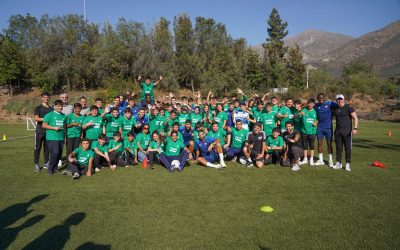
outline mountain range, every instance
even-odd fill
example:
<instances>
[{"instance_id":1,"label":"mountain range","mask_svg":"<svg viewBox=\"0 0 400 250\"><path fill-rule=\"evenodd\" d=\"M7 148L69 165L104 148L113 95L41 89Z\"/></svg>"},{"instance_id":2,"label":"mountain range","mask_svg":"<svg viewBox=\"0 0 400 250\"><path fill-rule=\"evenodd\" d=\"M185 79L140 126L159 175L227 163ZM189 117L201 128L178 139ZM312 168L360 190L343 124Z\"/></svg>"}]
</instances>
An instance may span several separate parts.
<instances>
[{"instance_id":1,"label":"mountain range","mask_svg":"<svg viewBox=\"0 0 400 250\"><path fill-rule=\"evenodd\" d=\"M400 76L400 21L396 21L378 30L368 33L357 38L341 34L333 33L317 30L307 30L295 36L286 38L284 41L287 46L292 47L298 45L303 55L304 62L318 68L323 67L336 76L340 76L344 65L354 61L362 61L368 64L372 65L377 74L384 78L392 77L396 77ZM251 47L261 55L263 50L262 45Z\"/></svg>"}]
</instances>

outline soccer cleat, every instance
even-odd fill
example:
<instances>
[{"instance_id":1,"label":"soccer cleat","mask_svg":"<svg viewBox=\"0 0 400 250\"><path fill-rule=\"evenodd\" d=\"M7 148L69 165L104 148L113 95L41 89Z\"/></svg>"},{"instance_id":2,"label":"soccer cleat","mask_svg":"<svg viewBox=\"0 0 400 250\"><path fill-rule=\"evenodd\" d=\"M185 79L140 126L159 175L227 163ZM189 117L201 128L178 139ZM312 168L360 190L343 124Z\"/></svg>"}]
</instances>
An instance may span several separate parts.
<instances>
[{"instance_id":1,"label":"soccer cleat","mask_svg":"<svg viewBox=\"0 0 400 250\"><path fill-rule=\"evenodd\" d=\"M99 172L100 170L100 169L96 167L95 170L95 172Z\"/></svg>"},{"instance_id":2,"label":"soccer cleat","mask_svg":"<svg viewBox=\"0 0 400 250\"><path fill-rule=\"evenodd\" d=\"M299 165L298 164L294 164L292 168L292 171L299 171L300 169Z\"/></svg>"},{"instance_id":3,"label":"soccer cleat","mask_svg":"<svg viewBox=\"0 0 400 250\"><path fill-rule=\"evenodd\" d=\"M226 165L224 161L222 161L220 162L221 168L226 168Z\"/></svg>"},{"instance_id":4,"label":"soccer cleat","mask_svg":"<svg viewBox=\"0 0 400 250\"><path fill-rule=\"evenodd\" d=\"M335 166L332 168L337 169L342 169L342 163L338 162L337 162Z\"/></svg>"},{"instance_id":5,"label":"soccer cleat","mask_svg":"<svg viewBox=\"0 0 400 250\"><path fill-rule=\"evenodd\" d=\"M253 167L253 163L250 161L246 161L246 162L245 166L248 167L248 168Z\"/></svg>"},{"instance_id":6,"label":"soccer cleat","mask_svg":"<svg viewBox=\"0 0 400 250\"><path fill-rule=\"evenodd\" d=\"M329 166L330 168L334 168L335 165L334 165L333 161L329 161Z\"/></svg>"},{"instance_id":7,"label":"soccer cleat","mask_svg":"<svg viewBox=\"0 0 400 250\"><path fill-rule=\"evenodd\" d=\"M299 162L299 165L303 165L308 164L308 162L307 158L304 158L303 161Z\"/></svg>"},{"instance_id":8,"label":"soccer cleat","mask_svg":"<svg viewBox=\"0 0 400 250\"><path fill-rule=\"evenodd\" d=\"M244 165L248 162L244 159L240 158L239 160L240 164Z\"/></svg>"},{"instance_id":9,"label":"soccer cleat","mask_svg":"<svg viewBox=\"0 0 400 250\"><path fill-rule=\"evenodd\" d=\"M79 179L80 177L80 176L77 172L73 174L72 179Z\"/></svg>"},{"instance_id":10,"label":"soccer cleat","mask_svg":"<svg viewBox=\"0 0 400 250\"><path fill-rule=\"evenodd\" d=\"M318 160L313 164L316 166L321 166L325 164L322 160L322 162L319 160Z\"/></svg>"},{"instance_id":11,"label":"soccer cleat","mask_svg":"<svg viewBox=\"0 0 400 250\"><path fill-rule=\"evenodd\" d=\"M58 163L58 168L62 167L62 161L60 159Z\"/></svg>"},{"instance_id":12,"label":"soccer cleat","mask_svg":"<svg viewBox=\"0 0 400 250\"><path fill-rule=\"evenodd\" d=\"M345 170L351 172L350 163L346 163L345 168Z\"/></svg>"},{"instance_id":13,"label":"soccer cleat","mask_svg":"<svg viewBox=\"0 0 400 250\"><path fill-rule=\"evenodd\" d=\"M127 165L126 164L125 168L129 168L131 166Z\"/></svg>"},{"instance_id":14,"label":"soccer cleat","mask_svg":"<svg viewBox=\"0 0 400 250\"><path fill-rule=\"evenodd\" d=\"M35 164L34 171L34 172L39 173L41 170L39 164Z\"/></svg>"},{"instance_id":15,"label":"soccer cleat","mask_svg":"<svg viewBox=\"0 0 400 250\"><path fill-rule=\"evenodd\" d=\"M222 168L221 164L214 164L215 167L214 168L218 169Z\"/></svg>"}]
</instances>

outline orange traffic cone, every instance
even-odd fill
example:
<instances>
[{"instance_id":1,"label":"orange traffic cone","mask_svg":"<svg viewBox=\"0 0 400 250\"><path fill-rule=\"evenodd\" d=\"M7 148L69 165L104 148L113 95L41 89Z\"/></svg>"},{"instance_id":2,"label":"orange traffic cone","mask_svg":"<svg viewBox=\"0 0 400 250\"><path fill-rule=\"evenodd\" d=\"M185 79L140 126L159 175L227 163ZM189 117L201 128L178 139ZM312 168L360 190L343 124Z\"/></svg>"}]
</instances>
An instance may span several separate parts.
<instances>
[{"instance_id":1,"label":"orange traffic cone","mask_svg":"<svg viewBox=\"0 0 400 250\"><path fill-rule=\"evenodd\" d=\"M142 166L143 169L147 169L149 164L147 163L149 163L147 159L148 158L144 158Z\"/></svg>"},{"instance_id":2,"label":"orange traffic cone","mask_svg":"<svg viewBox=\"0 0 400 250\"><path fill-rule=\"evenodd\" d=\"M392 131L390 130L388 130L387 133L388 136L392 136Z\"/></svg>"}]
</instances>

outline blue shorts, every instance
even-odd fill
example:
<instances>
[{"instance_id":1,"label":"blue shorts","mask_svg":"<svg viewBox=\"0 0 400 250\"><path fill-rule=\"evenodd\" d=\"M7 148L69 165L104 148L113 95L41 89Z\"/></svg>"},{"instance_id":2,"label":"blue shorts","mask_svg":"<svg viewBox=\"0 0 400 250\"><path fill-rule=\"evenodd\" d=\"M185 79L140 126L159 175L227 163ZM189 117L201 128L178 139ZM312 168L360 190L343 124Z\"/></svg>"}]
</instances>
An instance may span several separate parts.
<instances>
[{"instance_id":1,"label":"blue shorts","mask_svg":"<svg viewBox=\"0 0 400 250\"><path fill-rule=\"evenodd\" d=\"M324 138L324 137L328 140L332 140L333 134L332 129L317 128L317 136L318 140L320 140Z\"/></svg>"},{"instance_id":2,"label":"blue shorts","mask_svg":"<svg viewBox=\"0 0 400 250\"><path fill-rule=\"evenodd\" d=\"M242 155L242 148L235 148L229 147L227 151L227 158L232 158L236 156L237 157L243 156Z\"/></svg>"},{"instance_id":3,"label":"blue shorts","mask_svg":"<svg viewBox=\"0 0 400 250\"><path fill-rule=\"evenodd\" d=\"M214 150L212 151L207 155L203 156L208 162L213 163L217 162L219 159L219 157L217 153Z\"/></svg>"}]
</instances>

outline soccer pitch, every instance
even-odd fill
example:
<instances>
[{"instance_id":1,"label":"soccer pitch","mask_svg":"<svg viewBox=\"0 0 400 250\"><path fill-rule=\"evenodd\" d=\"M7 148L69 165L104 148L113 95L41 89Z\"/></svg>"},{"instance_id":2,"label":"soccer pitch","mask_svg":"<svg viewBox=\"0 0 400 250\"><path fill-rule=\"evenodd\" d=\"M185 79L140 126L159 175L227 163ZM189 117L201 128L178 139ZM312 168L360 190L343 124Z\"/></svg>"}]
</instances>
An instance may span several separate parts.
<instances>
[{"instance_id":1,"label":"soccer pitch","mask_svg":"<svg viewBox=\"0 0 400 250\"><path fill-rule=\"evenodd\" d=\"M360 121L359 134L354 138L352 172L321 167L302 166L301 171L293 172L288 168L270 165L262 169L248 168L230 162L225 170L213 169L192 165L180 173L171 174L159 165L153 170L142 169L139 165L128 169L120 168L115 172L105 169L91 177L83 177L77 181L59 174L48 178L44 170L39 174L33 173L33 137L0 142L0 171L1 181L0 204L0 249L38 249L42 248L51 249L162 249L166 248L189 249L309 249L400 249L399 231L400 225L400 123ZM8 138L33 134L26 131L26 126L0 124L1 137L4 132ZM380 160L388 166L384 169L367 166L372 160ZM270 213L261 212L259 208L264 205L270 206L275 210ZM386 134L390 129L392 136Z\"/></svg>"}]
</instances>

